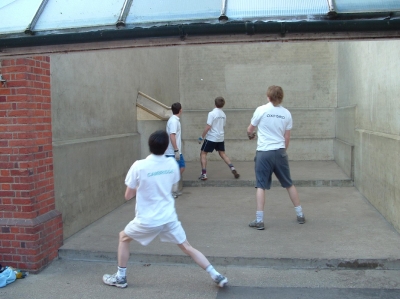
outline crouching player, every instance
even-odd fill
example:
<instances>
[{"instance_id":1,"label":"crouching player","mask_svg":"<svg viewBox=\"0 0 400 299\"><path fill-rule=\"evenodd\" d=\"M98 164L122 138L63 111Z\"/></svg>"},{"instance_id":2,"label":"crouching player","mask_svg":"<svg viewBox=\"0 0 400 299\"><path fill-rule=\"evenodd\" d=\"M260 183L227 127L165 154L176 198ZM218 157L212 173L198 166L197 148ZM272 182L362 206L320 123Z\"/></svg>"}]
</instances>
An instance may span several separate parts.
<instances>
[{"instance_id":1,"label":"crouching player","mask_svg":"<svg viewBox=\"0 0 400 299\"><path fill-rule=\"evenodd\" d=\"M191 257L198 265L209 273L213 281L220 287L224 287L228 282L227 278L217 272L204 255L199 251L191 246L187 240L185 232L178 218L175 208L175 202L171 192L173 187L180 179L180 171L178 165L175 160L169 158L164 155L169 143L169 135L163 130L152 133L148 142L151 154L145 159L136 161L129 170L125 180L127 186L124 199L129 200L136 196L136 210L135 217L119 234L118 257L118 269L117 273L111 275L106 273L103 277L103 282L108 285L123 288L127 287L126 269L129 257L129 246L131 241L134 240L145 246L147 245L158 236L162 242L168 242L176 244L183 252Z\"/></svg>"}]
</instances>

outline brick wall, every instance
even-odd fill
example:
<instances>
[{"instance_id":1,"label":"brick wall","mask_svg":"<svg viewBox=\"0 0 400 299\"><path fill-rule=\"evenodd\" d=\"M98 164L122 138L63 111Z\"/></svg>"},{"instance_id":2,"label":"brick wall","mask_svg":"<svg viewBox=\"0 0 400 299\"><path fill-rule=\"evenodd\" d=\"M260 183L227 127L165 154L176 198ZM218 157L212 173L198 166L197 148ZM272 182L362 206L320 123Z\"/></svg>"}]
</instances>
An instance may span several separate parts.
<instances>
[{"instance_id":1,"label":"brick wall","mask_svg":"<svg viewBox=\"0 0 400 299\"><path fill-rule=\"evenodd\" d=\"M11 59L1 61L0 73L7 82L0 85L0 232L0 260L3 266L7 265L33 272L37 272L57 257L58 249L62 244L62 216L55 208L53 166L51 114L50 71L50 57L41 57Z\"/></svg>"}]
</instances>

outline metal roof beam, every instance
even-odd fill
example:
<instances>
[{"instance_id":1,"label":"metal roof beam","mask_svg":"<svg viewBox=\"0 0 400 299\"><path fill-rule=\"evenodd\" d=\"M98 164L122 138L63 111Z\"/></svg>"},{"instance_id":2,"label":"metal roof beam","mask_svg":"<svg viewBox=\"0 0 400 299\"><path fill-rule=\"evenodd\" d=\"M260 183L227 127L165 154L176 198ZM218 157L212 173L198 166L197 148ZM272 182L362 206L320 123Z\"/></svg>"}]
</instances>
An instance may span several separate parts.
<instances>
[{"instance_id":1,"label":"metal roof beam","mask_svg":"<svg viewBox=\"0 0 400 299\"><path fill-rule=\"evenodd\" d=\"M39 18L43 11L49 0L43 0L40 5L36 13L31 22L27 27L24 32L27 34L34 35L34 33L33 29L35 26Z\"/></svg>"},{"instance_id":2,"label":"metal roof beam","mask_svg":"<svg viewBox=\"0 0 400 299\"><path fill-rule=\"evenodd\" d=\"M132 5L133 1L134 0L125 0L125 1L121 10L120 16L119 17L116 23L116 27L126 26L125 25L126 19L128 15Z\"/></svg>"},{"instance_id":3,"label":"metal roof beam","mask_svg":"<svg viewBox=\"0 0 400 299\"><path fill-rule=\"evenodd\" d=\"M227 8L227 4L228 0L222 0L222 5L221 12L219 17L219 21L227 21L228 19L228 17L226 15Z\"/></svg>"},{"instance_id":4,"label":"metal roof beam","mask_svg":"<svg viewBox=\"0 0 400 299\"><path fill-rule=\"evenodd\" d=\"M331 16L336 16L337 14L335 1L333 0L327 0L328 4L329 12L328 10L328 15Z\"/></svg>"}]
</instances>

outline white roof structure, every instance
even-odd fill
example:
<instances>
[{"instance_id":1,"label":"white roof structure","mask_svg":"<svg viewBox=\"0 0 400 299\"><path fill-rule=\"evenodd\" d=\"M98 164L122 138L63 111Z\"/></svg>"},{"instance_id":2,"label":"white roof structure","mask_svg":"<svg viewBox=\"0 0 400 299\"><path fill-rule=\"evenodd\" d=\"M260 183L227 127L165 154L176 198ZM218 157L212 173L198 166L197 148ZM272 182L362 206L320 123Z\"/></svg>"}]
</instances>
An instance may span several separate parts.
<instances>
[{"instance_id":1,"label":"white roof structure","mask_svg":"<svg viewBox=\"0 0 400 299\"><path fill-rule=\"evenodd\" d=\"M379 24L376 30L400 30L400 0L302 0L204 0L200 1L186 0L106 0L102 1L94 0L0 0L0 48L17 45L56 44L66 42L77 42L85 36L97 40L113 39L113 33L116 39L131 38L147 36L167 36L189 31L193 34L211 34L237 31L242 31L242 25L252 23L257 27L261 23L270 25L280 23L293 24L301 22L306 22L312 25L320 22L322 27L329 26L322 30L335 30L340 21L342 29L346 27L347 22L374 20L375 24ZM360 23L360 31L365 26L365 30L374 30L374 23ZM318 26L302 26L308 30L318 30ZM253 28L251 33L257 33L257 28ZM376 22L385 22L386 19L387 26ZM60 37L64 35L65 39Z\"/></svg>"}]
</instances>

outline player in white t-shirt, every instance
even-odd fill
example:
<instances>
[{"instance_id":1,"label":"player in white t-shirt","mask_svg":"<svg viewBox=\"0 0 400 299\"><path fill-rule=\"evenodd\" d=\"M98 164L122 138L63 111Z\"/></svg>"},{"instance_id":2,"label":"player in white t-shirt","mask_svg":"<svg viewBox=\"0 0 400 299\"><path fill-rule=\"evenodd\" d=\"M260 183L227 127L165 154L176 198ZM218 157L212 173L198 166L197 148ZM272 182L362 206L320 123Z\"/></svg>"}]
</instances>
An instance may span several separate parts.
<instances>
[{"instance_id":1,"label":"player in white t-shirt","mask_svg":"<svg viewBox=\"0 0 400 299\"><path fill-rule=\"evenodd\" d=\"M305 219L300 202L296 187L293 184L291 179L288 158L286 151L289 145L290 137L290 131L292 128L292 118L291 114L288 110L281 106L284 94L281 86L270 86L267 91L268 104L256 108L247 131L249 139L254 139L256 134L255 130L258 126L258 134L257 148L255 162L256 188L257 188L256 197L257 206L256 209L256 219L248 224L249 226L259 230L264 230L264 219L265 191L270 189L272 181L272 173L274 173L283 187L287 189L290 198L295 208L298 223L302 224L305 223Z\"/></svg>"},{"instance_id":2,"label":"player in white t-shirt","mask_svg":"<svg viewBox=\"0 0 400 299\"><path fill-rule=\"evenodd\" d=\"M126 270L127 265L130 254L129 247L131 241L135 240L145 246L158 236L162 242L168 242L176 244L183 252L191 257L197 264L208 272L215 283L220 287L224 287L228 282L227 278L217 272L204 255L188 243L185 232L178 218L175 208L175 201L171 193L171 188L178 182L180 177L179 168L175 160L167 157L164 154L169 142L169 135L163 130L152 133L148 142L151 154L145 159L136 161L129 170L125 180L127 186L124 199L129 200L136 196L135 218L119 233L118 260L118 272L112 275L104 273L103 280L105 284L122 288L127 287Z\"/></svg>"},{"instance_id":3,"label":"player in white t-shirt","mask_svg":"<svg viewBox=\"0 0 400 299\"><path fill-rule=\"evenodd\" d=\"M219 155L228 166L236 179L240 176L228 157L225 152L224 135L224 128L226 124L226 116L222 109L225 104L225 101L223 97L217 97L215 100L215 107L208 115L207 124L202 134L198 139L200 144L204 139L201 149L200 158L202 170L199 179L202 180L207 180L207 173L206 169L207 161L207 154L214 151L214 150L218 151Z\"/></svg>"},{"instance_id":4,"label":"player in white t-shirt","mask_svg":"<svg viewBox=\"0 0 400 299\"><path fill-rule=\"evenodd\" d=\"M180 170L180 174L182 175L185 169L185 161L182 152L181 130L180 117L182 113L182 108L181 103L177 102L172 104L171 108L173 115L169 119L166 126L166 130L169 137L169 144L165 154L167 157L171 157L175 158L179 166ZM177 190L172 193L175 199L182 194L176 187L175 189Z\"/></svg>"}]
</instances>

